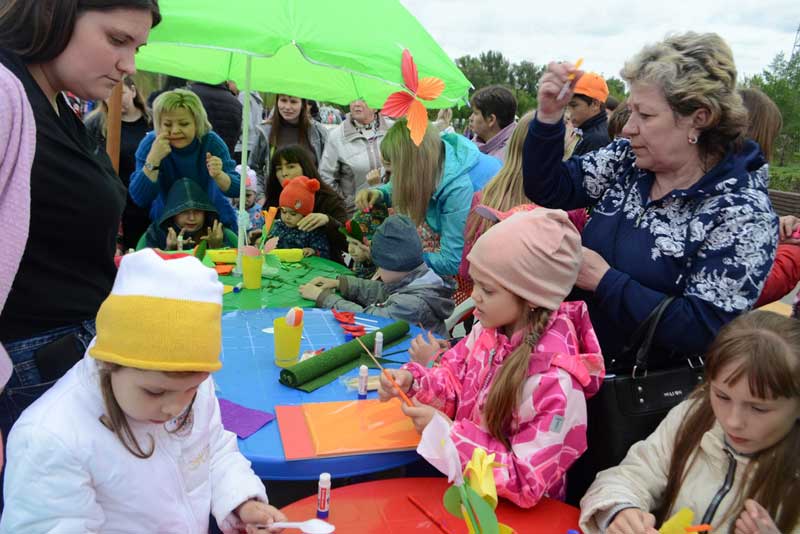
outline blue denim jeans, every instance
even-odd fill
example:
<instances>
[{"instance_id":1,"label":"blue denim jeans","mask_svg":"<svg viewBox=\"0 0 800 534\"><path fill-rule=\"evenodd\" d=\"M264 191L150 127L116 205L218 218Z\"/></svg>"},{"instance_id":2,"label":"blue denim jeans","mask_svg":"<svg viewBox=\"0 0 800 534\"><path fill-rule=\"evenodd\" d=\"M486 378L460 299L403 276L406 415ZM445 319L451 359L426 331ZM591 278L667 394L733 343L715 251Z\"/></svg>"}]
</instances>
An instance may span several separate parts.
<instances>
[{"instance_id":1,"label":"blue denim jeans","mask_svg":"<svg viewBox=\"0 0 800 534\"><path fill-rule=\"evenodd\" d=\"M38 350L52 342L66 335L74 333L80 345L86 348L96 333L94 319L75 326L64 327L48 331L35 337L11 342L4 345L13 363L13 371L8 383L0 396L0 430L2 430L4 450L11 427L25 409L41 396L56 382L54 381L43 382L33 356ZM0 472L0 513L4 505L2 492L3 472Z\"/></svg>"},{"instance_id":2,"label":"blue denim jeans","mask_svg":"<svg viewBox=\"0 0 800 534\"><path fill-rule=\"evenodd\" d=\"M64 327L48 331L31 338L11 342L4 345L13 363L13 371L9 381L0 397L0 427L5 437L22 412L26 408L42 395L53 385L55 381L43 382L34 359L36 351L56 340L66 335L74 333L79 343L86 348L96 333L94 319L75 326Z\"/></svg>"}]
</instances>

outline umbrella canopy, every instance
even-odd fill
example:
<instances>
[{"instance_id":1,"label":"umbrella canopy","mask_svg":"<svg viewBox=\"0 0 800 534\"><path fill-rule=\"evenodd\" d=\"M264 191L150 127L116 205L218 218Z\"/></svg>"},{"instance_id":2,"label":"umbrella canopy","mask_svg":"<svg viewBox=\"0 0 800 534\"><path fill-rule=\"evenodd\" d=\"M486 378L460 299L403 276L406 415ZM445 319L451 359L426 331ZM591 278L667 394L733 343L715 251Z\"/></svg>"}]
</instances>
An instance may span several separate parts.
<instances>
[{"instance_id":1,"label":"umbrella canopy","mask_svg":"<svg viewBox=\"0 0 800 534\"><path fill-rule=\"evenodd\" d=\"M147 45L137 54L137 68L209 83L233 80L242 88L247 87L247 57L251 61L250 89L287 94L345 105L361 97L372 107L380 108L391 93L403 89L401 62L403 49L408 49L414 57L420 77L436 76L445 83L445 90L437 99L424 102L427 108L445 108L466 102L471 85L454 63L414 17L396 0L160 0L163 22L152 31Z\"/></svg>"}]
</instances>

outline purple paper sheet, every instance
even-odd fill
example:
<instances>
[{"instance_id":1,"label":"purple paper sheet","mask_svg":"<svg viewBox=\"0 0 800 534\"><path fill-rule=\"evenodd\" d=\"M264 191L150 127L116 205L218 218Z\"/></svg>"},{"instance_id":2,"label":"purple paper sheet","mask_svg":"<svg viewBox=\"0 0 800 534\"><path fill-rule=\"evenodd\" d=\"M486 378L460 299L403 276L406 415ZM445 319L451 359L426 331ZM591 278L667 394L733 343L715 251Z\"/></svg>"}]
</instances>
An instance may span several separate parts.
<instances>
[{"instance_id":1,"label":"purple paper sheet","mask_svg":"<svg viewBox=\"0 0 800 534\"><path fill-rule=\"evenodd\" d=\"M275 418L274 414L258 410L249 408L227 400L220 398L219 403L223 427L227 430L236 433L239 438L244 439L250 436Z\"/></svg>"}]
</instances>

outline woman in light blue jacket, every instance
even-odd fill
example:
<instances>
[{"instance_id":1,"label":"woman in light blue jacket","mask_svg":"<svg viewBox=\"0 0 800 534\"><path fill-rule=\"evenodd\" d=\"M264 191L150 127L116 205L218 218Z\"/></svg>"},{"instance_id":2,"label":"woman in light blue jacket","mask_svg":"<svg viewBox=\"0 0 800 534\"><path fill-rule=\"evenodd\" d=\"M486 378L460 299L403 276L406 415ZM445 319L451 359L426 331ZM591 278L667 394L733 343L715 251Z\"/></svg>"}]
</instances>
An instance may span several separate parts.
<instances>
[{"instance_id":1,"label":"woman in light blue jacket","mask_svg":"<svg viewBox=\"0 0 800 534\"><path fill-rule=\"evenodd\" d=\"M394 207L396 212L407 216L417 224L423 244L425 262L440 276L452 276L457 274L464 243L463 236L464 228L474 190L473 183L486 183L486 177L472 175L484 172L478 148L465 137L454 134L447 134L440 136L436 128L428 128L420 145L416 146L411 140L406 119L400 119L389 129L381 144L381 154L385 163L391 165L392 172L390 182L374 189L360 191L356 197L356 206L360 209L367 209L382 196L386 205Z\"/></svg>"}]
</instances>

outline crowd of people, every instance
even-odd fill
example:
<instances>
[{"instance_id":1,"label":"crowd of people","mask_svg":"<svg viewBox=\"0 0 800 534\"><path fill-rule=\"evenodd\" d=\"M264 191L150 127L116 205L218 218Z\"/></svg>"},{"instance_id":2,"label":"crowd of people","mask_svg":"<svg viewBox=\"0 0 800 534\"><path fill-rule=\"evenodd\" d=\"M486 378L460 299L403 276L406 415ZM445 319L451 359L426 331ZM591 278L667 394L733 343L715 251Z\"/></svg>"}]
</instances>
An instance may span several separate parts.
<instances>
[{"instance_id":1,"label":"crowd of people","mask_svg":"<svg viewBox=\"0 0 800 534\"><path fill-rule=\"evenodd\" d=\"M800 218L776 216L768 196L769 158L782 121L776 105L757 89L739 87L731 48L718 34L681 33L645 47L627 60L620 72L630 91L624 102L614 101L602 76L563 62L551 62L539 82L537 108L518 117L516 97L501 85L474 91L467 135L453 131L447 109L414 141L406 118L390 119L361 99L354 100L340 123L323 125L317 103L298 95L279 94L268 112L259 93L240 93L234 83L181 82L145 100L134 82L134 55L161 19L157 1L9 0L0 10L0 74L3 153L0 163L0 220L6 223L0 285L0 432L8 438L0 532L208 531L211 516L222 533L255 532L285 516L268 502L265 488L222 425L211 374L220 368L222 289L216 274L191 258L164 254L206 242L211 249L237 245L239 190L245 183L250 242L277 237L279 246L348 265L352 274L311 280L297 291L319 307L363 312L419 324L431 334L412 340L409 362L380 380L382 401L404 392L415 402L402 408L421 433L434 418L445 418L463 464L478 446L495 455L497 494L524 508L567 495L570 469L587 449L586 426L605 424L587 416L587 404L603 387L605 376L632 372L629 350L640 327L665 303L660 320L652 327L651 368L666 369L694 358L705 362L705 382L668 412L653 434L640 436L619 465L600 472L582 498L580 526L585 533L650 534L678 509L689 507L717 531L751 534L796 533L800 524L800 424L800 322L771 312L751 310L790 294L800 279ZM110 92L122 83L122 127L119 165L115 169L105 151ZM475 310L462 339L451 339L446 320L466 301ZM83 123L63 96L65 92L99 104ZM241 172L244 99L250 100L248 175ZM280 214L263 236L261 211L271 208Z\"/></svg>"}]
</instances>

